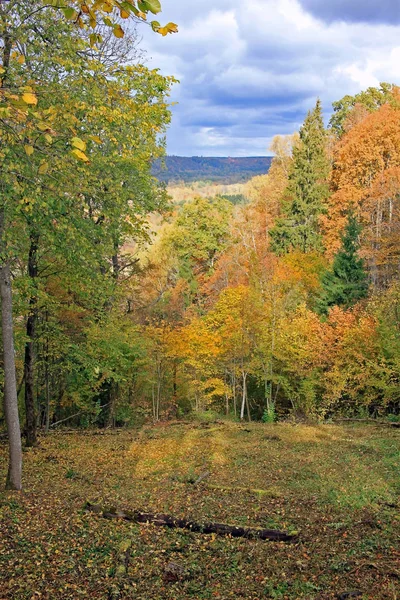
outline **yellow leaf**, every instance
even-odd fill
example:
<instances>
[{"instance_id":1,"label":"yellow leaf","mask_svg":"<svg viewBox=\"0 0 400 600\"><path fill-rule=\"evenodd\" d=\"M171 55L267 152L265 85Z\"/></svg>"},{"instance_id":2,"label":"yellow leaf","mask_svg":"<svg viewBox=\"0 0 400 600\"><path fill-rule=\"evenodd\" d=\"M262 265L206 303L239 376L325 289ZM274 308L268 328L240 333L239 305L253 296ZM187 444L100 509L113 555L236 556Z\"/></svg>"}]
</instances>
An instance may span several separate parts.
<instances>
[{"instance_id":1,"label":"yellow leaf","mask_svg":"<svg viewBox=\"0 0 400 600\"><path fill-rule=\"evenodd\" d=\"M123 9L120 9L120 14L121 18L125 19L129 18L130 14L129 12Z\"/></svg>"},{"instance_id":2,"label":"yellow leaf","mask_svg":"<svg viewBox=\"0 0 400 600\"><path fill-rule=\"evenodd\" d=\"M166 25L167 26L157 28L157 30L155 30L163 36L165 36L169 33L174 33L178 32L178 26L174 23L171 22Z\"/></svg>"},{"instance_id":3,"label":"yellow leaf","mask_svg":"<svg viewBox=\"0 0 400 600\"><path fill-rule=\"evenodd\" d=\"M73 137L71 141L72 145L82 151L85 151L86 147L86 143L78 137Z\"/></svg>"},{"instance_id":4,"label":"yellow leaf","mask_svg":"<svg viewBox=\"0 0 400 600\"><path fill-rule=\"evenodd\" d=\"M109 2L104 2L102 7L103 11L107 13L111 13L113 9L113 7L111 3Z\"/></svg>"},{"instance_id":5,"label":"yellow leaf","mask_svg":"<svg viewBox=\"0 0 400 600\"><path fill-rule=\"evenodd\" d=\"M5 69L1 66L0 67L0 74L1 74L5 73Z\"/></svg>"},{"instance_id":6,"label":"yellow leaf","mask_svg":"<svg viewBox=\"0 0 400 600\"><path fill-rule=\"evenodd\" d=\"M46 161L43 161L40 165L38 171L39 174L44 174L48 171L49 165Z\"/></svg>"},{"instance_id":7,"label":"yellow leaf","mask_svg":"<svg viewBox=\"0 0 400 600\"><path fill-rule=\"evenodd\" d=\"M29 145L25 145L24 148L27 155L30 156L33 154L34 150L33 146Z\"/></svg>"},{"instance_id":8,"label":"yellow leaf","mask_svg":"<svg viewBox=\"0 0 400 600\"><path fill-rule=\"evenodd\" d=\"M24 64L25 62L25 58L22 54L18 57L17 62L20 64Z\"/></svg>"},{"instance_id":9,"label":"yellow leaf","mask_svg":"<svg viewBox=\"0 0 400 600\"><path fill-rule=\"evenodd\" d=\"M97 137L99 136L92 135L91 134L90 139L93 141L98 144L101 144L102 142L101 138Z\"/></svg>"},{"instance_id":10,"label":"yellow leaf","mask_svg":"<svg viewBox=\"0 0 400 600\"><path fill-rule=\"evenodd\" d=\"M24 93L22 96L22 100L27 104L29 104L36 105L38 101L35 95L31 93Z\"/></svg>"},{"instance_id":11,"label":"yellow leaf","mask_svg":"<svg viewBox=\"0 0 400 600\"><path fill-rule=\"evenodd\" d=\"M89 162L89 158L82 152L78 149L73 149L70 153L80 160L84 161L85 162Z\"/></svg>"},{"instance_id":12,"label":"yellow leaf","mask_svg":"<svg viewBox=\"0 0 400 600\"><path fill-rule=\"evenodd\" d=\"M113 29L114 36L118 38L123 38L124 36L124 32L120 25L115 25Z\"/></svg>"},{"instance_id":13,"label":"yellow leaf","mask_svg":"<svg viewBox=\"0 0 400 600\"><path fill-rule=\"evenodd\" d=\"M53 139L51 135L47 134L45 134L44 137L48 144L51 144L53 141Z\"/></svg>"}]
</instances>

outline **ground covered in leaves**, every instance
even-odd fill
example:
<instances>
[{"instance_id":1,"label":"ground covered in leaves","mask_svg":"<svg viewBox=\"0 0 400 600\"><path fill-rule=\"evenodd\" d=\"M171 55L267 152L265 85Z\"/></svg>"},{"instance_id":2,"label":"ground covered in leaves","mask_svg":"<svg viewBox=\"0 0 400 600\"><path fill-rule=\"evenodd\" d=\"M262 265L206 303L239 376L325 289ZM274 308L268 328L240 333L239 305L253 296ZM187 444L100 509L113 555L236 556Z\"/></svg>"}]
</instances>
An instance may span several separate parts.
<instances>
[{"instance_id":1,"label":"ground covered in leaves","mask_svg":"<svg viewBox=\"0 0 400 600\"><path fill-rule=\"evenodd\" d=\"M167 424L138 431L55 433L41 439L40 447L24 452L24 493L0 493L0 600L82 598L147 600L200 598L289 599L326 600L335 598L400 599L400 430L376 426L320 426L217 423ZM290 544L214 536L108 519L82 509L86 501L119 508L162 512L199 521L212 521L299 532L298 542ZM5 480L6 446L0 446L0 477ZM197 485L198 477L207 474Z\"/></svg>"}]
</instances>

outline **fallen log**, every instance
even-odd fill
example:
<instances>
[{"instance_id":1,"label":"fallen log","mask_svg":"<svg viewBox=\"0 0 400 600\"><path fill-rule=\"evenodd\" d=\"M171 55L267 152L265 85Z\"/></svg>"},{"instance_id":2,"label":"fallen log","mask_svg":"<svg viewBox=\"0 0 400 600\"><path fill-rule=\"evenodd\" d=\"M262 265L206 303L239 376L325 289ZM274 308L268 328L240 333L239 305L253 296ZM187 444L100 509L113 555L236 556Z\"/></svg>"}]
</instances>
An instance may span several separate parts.
<instances>
[{"instance_id":1,"label":"fallen log","mask_svg":"<svg viewBox=\"0 0 400 600\"><path fill-rule=\"evenodd\" d=\"M203 481L211 475L210 471L207 471L203 473L193 482L193 485L197 485Z\"/></svg>"},{"instance_id":2,"label":"fallen log","mask_svg":"<svg viewBox=\"0 0 400 600\"><path fill-rule=\"evenodd\" d=\"M196 533L207 534L214 534L223 536L240 537L251 539L291 542L297 540L298 535L277 530L241 527L212 522L208 523L200 523L186 519L176 518L169 515L161 514L148 513L136 510L131 512L118 510L114 508L110 508L103 510L100 506L87 502L84 508L88 511L93 512L105 518L112 519L122 519L128 521L139 523L151 523L157 526L163 526L172 529L186 529Z\"/></svg>"}]
</instances>

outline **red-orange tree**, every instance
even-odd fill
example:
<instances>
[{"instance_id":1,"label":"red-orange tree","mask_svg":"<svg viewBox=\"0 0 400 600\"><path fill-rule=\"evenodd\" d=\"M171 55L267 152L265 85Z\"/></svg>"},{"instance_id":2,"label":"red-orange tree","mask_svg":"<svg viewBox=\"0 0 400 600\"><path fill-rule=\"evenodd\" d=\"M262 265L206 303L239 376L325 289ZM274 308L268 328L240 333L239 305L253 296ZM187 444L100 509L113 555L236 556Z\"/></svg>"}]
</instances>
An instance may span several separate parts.
<instances>
[{"instance_id":1,"label":"red-orange tree","mask_svg":"<svg viewBox=\"0 0 400 600\"><path fill-rule=\"evenodd\" d=\"M336 253L340 245L340 236L345 227L349 211L353 210L363 228L362 245L361 254L367 259L372 280L377 286L391 277L399 258L400 212L400 108L396 105L385 104L380 109L366 117L342 137L335 150L335 165L332 178L333 193L329 201L327 214L321 218L325 232L325 244L330 256Z\"/></svg>"}]
</instances>

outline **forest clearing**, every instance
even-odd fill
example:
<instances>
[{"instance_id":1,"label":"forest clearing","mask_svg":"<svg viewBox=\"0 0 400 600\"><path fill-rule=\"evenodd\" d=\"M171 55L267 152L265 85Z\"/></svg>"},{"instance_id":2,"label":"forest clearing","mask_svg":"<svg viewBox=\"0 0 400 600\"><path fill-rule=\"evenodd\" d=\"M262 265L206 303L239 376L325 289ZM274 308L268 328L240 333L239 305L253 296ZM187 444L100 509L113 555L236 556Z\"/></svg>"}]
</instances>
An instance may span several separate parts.
<instances>
[{"instance_id":1,"label":"forest clearing","mask_svg":"<svg viewBox=\"0 0 400 600\"><path fill-rule=\"evenodd\" d=\"M313 426L288 424L242 424L226 421L193 423L170 422L135 430L99 430L54 432L24 454L25 467L24 492L18 495L2 491L0 510L0 599L129 598L141 599L234 598L309 599L358 598L376 600L398 598L400 576L399 561L399 505L400 429L367 424ZM296 534L297 538L290 543L217 536L105 518L84 510L86 501L123 510L142 509L201 521L214 521L236 525L273 528ZM1 477L5 478L6 446L1 446Z\"/></svg>"}]
</instances>

